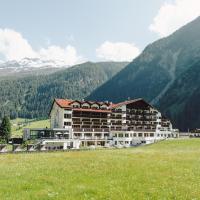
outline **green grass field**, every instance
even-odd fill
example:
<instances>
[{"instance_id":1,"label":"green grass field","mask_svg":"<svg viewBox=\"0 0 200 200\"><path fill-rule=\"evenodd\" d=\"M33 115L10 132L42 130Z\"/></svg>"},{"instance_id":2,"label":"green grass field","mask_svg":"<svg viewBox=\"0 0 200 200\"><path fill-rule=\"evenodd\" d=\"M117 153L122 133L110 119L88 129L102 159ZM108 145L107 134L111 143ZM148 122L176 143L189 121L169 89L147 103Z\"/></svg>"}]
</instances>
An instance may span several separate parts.
<instances>
[{"instance_id":1,"label":"green grass field","mask_svg":"<svg viewBox=\"0 0 200 200\"><path fill-rule=\"evenodd\" d=\"M45 120L27 120L20 118L18 118L14 120L11 120L12 128L12 136L22 136L23 134L23 129L26 128L43 128L50 127L50 121L49 119Z\"/></svg>"},{"instance_id":2,"label":"green grass field","mask_svg":"<svg viewBox=\"0 0 200 200\"><path fill-rule=\"evenodd\" d=\"M70 152L38 153L10 154L0 155L0 200L17 200L33 200L37 199L42 200L48 199L83 200L95 200L100 199L105 200L114 200L118 199L122 200L145 199L200 199L200 140L195 139L183 140L166 141L151 145L135 148L125 149Z\"/></svg>"}]
</instances>

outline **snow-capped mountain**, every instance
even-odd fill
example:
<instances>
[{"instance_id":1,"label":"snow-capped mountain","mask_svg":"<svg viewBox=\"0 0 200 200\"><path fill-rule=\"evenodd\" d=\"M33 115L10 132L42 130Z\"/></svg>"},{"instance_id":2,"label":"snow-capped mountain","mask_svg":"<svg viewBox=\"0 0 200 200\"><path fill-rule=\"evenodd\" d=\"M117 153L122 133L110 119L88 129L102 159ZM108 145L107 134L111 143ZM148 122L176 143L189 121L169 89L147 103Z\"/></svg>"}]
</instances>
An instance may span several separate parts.
<instances>
[{"instance_id":1,"label":"snow-capped mountain","mask_svg":"<svg viewBox=\"0 0 200 200\"><path fill-rule=\"evenodd\" d=\"M67 66L63 63L59 61L59 62L51 60L42 60L38 58L25 58L19 61L13 60L12 61L0 62L0 77L5 76L16 76L20 75L20 76L36 74L48 74L56 71L61 69L69 67L70 66Z\"/></svg>"}]
</instances>

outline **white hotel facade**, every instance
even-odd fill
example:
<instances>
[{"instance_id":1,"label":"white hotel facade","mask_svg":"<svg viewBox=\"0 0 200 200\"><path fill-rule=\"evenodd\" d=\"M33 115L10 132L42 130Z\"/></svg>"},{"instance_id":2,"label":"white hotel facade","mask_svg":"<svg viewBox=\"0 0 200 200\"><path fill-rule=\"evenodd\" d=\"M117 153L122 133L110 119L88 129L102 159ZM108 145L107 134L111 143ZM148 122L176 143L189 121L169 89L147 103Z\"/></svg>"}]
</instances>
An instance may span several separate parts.
<instances>
[{"instance_id":1,"label":"white hotel facade","mask_svg":"<svg viewBox=\"0 0 200 200\"><path fill-rule=\"evenodd\" d=\"M83 101L64 99L55 99L50 110L50 117L51 129L26 129L24 138L28 139L35 138L42 141L43 145L48 149L54 148L55 149L60 148L58 149L76 148L92 146L103 146L108 147L112 146L123 147L128 147L143 143L152 143L158 140L169 138L174 138L178 137L178 133L173 129L170 121L164 117L162 115L158 110L142 99L129 100L115 104L108 102L103 102Z\"/></svg>"}]
</instances>

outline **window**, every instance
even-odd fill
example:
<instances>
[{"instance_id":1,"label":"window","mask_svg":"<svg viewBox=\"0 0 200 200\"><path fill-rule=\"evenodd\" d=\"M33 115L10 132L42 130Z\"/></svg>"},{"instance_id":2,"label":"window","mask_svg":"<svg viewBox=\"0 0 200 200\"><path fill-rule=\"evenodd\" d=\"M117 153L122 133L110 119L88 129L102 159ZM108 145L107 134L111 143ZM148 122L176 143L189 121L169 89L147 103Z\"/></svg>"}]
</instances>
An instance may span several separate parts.
<instances>
[{"instance_id":1,"label":"window","mask_svg":"<svg viewBox=\"0 0 200 200\"><path fill-rule=\"evenodd\" d=\"M73 105L73 108L80 108L80 106L78 105Z\"/></svg>"},{"instance_id":2,"label":"window","mask_svg":"<svg viewBox=\"0 0 200 200\"><path fill-rule=\"evenodd\" d=\"M80 108L80 103L76 101L77 102L75 102L72 104L73 108Z\"/></svg>"},{"instance_id":3,"label":"window","mask_svg":"<svg viewBox=\"0 0 200 200\"><path fill-rule=\"evenodd\" d=\"M86 109L90 108L90 105L87 103L83 103L82 106L82 108Z\"/></svg>"},{"instance_id":4,"label":"window","mask_svg":"<svg viewBox=\"0 0 200 200\"><path fill-rule=\"evenodd\" d=\"M64 126L71 126L71 122L64 122Z\"/></svg>"},{"instance_id":5,"label":"window","mask_svg":"<svg viewBox=\"0 0 200 200\"><path fill-rule=\"evenodd\" d=\"M142 137L142 133L139 133L138 136L141 137Z\"/></svg>"},{"instance_id":6,"label":"window","mask_svg":"<svg viewBox=\"0 0 200 200\"><path fill-rule=\"evenodd\" d=\"M90 107L93 109L99 109L99 105L95 104L94 104Z\"/></svg>"},{"instance_id":7,"label":"window","mask_svg":"<svg viewBox=\"0 0 200 200\"><path fill-rule=\"evenodd\" d=\"M106 105L102 105L101 108L102 110L106 110L107 108L107 106Z\"/></svg>"},{"instance_id":8,"label":"window","mask_svg":"<svg viewBox=\"0 0 200 200\"><path fill-rule=\"evenodd\" d=\"M125 134L125 137L129 137L129 134Z\"/></svg>"},{"instance_id":9,"label":"window","mask_svg":"<svg viewBox=\"0 0 200 200\"><path fill-rule=\"evenodd\" d=\"M90 107L88 106L82 106L83 109L88 109Z\"/></svg>"},{"instance_id":10,"label":"window","mask_svg":"<svg viewBox=\"0 0 200 200\"><path fill-rule=\"evenodd\" d=\"M71 118L71 114L64 114L64 118L66 119L67 118Z\"/></svg>"},{"instance_id":11,"label":"window","mask_svg":"<svg viewBox=\"0 0 200 200\"><path fill-rule=\"evenodd\" d=\"M150 133L150 137L154 137L154 133Z\"/></svg>"}]
</instances>

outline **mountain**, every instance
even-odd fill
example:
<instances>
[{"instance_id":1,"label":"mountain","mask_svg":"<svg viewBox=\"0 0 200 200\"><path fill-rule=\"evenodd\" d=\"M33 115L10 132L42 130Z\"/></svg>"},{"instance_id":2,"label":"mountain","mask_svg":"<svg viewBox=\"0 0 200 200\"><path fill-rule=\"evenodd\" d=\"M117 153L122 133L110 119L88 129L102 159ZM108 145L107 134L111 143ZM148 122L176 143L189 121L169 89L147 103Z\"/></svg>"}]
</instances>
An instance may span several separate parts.
<instances>
[{"instance_id":1,"label":"mountain","mask_svg":"<svg viewBox=\"0 0 200 200\"><path fill-rule=\"evenodd\" d=\"M67 67L69 66L62 65L52 60L42 60L38 58L25 58L23 59L18 61L14 60L9 61L0 63L0 79L7 79L8 76L9 78L16 77L23 77L29 75L36 75L49 74L58 71Z\"/></svg>"},{"instance_id":2,"label":"mountain","mask_svg":"<svg viewBox=\"0 0 200 200\"><path fill-rule=\"evenodd\" d=\"M199 116L200 110L200 59L199 61L192 64L191 65L188 70L187 70L183 73L175 80L173 84L165 94L158 104L159 108L165 112L167 116L168 116L173 120L177 127L181 127L182 130L192 129L200 127L200 114Z\"/></svg>"},{"instance_id":3,"label":"mountain","mask_svg":"<svg viewBox=\"0 0 200 200\"><path fill-rule=\"evenodd\" d=\"M101 85L113 76L129 63L123 62L106 62L96 63L88 62L83 64L60 70L60 71L49 74L43 75L35 75L12 79L4 80L0 80L0 118L5 115L9 115L13 118L17 117L36 118L40 118L47 117L52 102L54 98L67 98L80 99L84 98L89 95L92 91Z\"/></svg>"},{"instance_id":4,"label":"mountain","mask_svg":"<svg viewBox=\"0 0 200 200\"><path fill-rule=\"evenodd\" d=\"M198 62L200 59L200 16L198 18L178 30L168 37L161 39L147 46L142 53L127 66L107 82L93 92L88 97L88 99L95 100L107 100L115 102L121 101L129 97L134 98L142 97L143 98L157 106L159 105L164 112L169 110L170 105L166 102L170 100L171 96L168 96L168 99L162 100L167 95L169 90L173 91L174 84L186 73L187 74L192 66L192 63ZM187 121L187 125L183 125L184 121L180 111L174 122L179 128L184 129L191 126L192 121ZM187 94L184 93L182 97L182 103L186 104ZM177 112L176 107L170 110L170 117ZM166 103L161 107L162 101ZM189 96L192 102L193 96ZM176 120L181 120L182 122L180 123ZM200 75L198 70L198 75ZM185 87L190 87L186 85Z\"/></svg>"}]
</instances>

